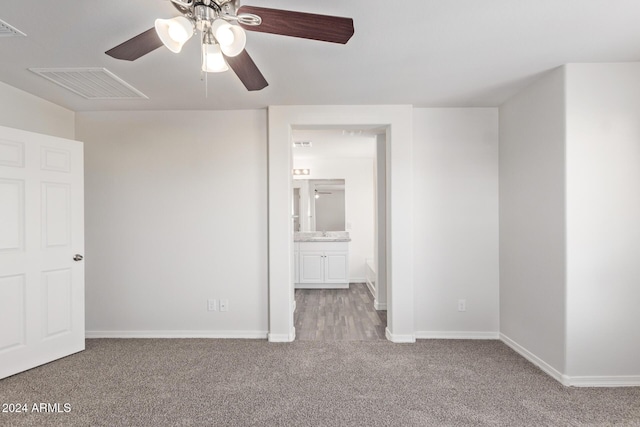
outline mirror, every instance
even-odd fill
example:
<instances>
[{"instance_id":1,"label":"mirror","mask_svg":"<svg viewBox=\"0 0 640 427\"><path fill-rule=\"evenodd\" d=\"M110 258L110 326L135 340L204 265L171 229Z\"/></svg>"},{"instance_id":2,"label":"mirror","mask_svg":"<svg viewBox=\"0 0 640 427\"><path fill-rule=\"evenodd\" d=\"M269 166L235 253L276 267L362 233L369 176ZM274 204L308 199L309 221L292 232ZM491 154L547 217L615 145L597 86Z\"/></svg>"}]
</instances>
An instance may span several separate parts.
<instances>
[{"instance_id":1,"label":"mirror","mask_svg":"<svg viewBox=\"0 0 640 427\"><path fill-rule=\"evenodd\" d=\"M292 216L294 231L345 231L345 179L340 179L293 179L293 197Z\"/></svg>"}]
</instances>

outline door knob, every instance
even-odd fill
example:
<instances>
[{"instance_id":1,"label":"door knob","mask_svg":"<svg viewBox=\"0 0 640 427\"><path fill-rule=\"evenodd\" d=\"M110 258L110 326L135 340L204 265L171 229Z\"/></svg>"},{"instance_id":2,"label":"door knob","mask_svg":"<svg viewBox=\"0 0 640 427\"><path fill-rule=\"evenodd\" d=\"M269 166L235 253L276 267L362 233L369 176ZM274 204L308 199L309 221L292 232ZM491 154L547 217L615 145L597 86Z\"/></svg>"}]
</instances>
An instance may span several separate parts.
<instances>
[{"instance_id":1,"label":"door knob","mask_svg":"<svg viewBox=\"0 0 640 427\"><path fill-rule=\"evenodd\" d=\"M81 261L83 260L83 256L79 254L76 254L73 258L74 261Z\"/></svg>"}]
</instances>

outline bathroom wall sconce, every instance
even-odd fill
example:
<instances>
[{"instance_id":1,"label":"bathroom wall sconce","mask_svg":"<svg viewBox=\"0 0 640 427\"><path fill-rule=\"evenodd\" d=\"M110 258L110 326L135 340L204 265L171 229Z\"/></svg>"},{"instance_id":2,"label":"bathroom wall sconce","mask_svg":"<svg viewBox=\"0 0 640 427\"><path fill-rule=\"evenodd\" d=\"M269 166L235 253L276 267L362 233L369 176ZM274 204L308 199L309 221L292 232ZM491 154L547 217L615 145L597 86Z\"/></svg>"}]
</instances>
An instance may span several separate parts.
<instances>
[{"instance_id":1,"label":"bathroom wall sconce","mask_svg":"<svg viewBox=\"0 0 640 427\"><path fill-rule=\"evenodd\" d=\"M293 169L292 172L293 175L310 175L310 169Z\"/></svg>"}]
</instances>

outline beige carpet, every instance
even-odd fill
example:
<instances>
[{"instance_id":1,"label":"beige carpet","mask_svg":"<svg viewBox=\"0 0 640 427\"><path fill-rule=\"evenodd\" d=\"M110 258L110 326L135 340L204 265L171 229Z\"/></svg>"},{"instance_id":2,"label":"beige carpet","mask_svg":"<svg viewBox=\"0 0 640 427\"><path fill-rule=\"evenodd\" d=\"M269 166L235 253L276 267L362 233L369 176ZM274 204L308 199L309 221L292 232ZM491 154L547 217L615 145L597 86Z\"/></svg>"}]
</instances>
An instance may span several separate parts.
<instances>
[{"instance_id":1,"label":"beige carpet","mask_svg":"<svg viewBox=\"0 0 640 427\"><path fill-rule=\"evenodd\" d=\"M470 341L426 340L404 345L385 342L297 342L289 344L272 344L259 340L138 340L87 340L87 351L0 381L0 403L58 403L62 411L65 403L70 405L69 413L0 413L0 426L126 426L474 426L640 426L640 388L606 388L580 389L563 387L498 341Z\"/></svg>"}]
</instances>

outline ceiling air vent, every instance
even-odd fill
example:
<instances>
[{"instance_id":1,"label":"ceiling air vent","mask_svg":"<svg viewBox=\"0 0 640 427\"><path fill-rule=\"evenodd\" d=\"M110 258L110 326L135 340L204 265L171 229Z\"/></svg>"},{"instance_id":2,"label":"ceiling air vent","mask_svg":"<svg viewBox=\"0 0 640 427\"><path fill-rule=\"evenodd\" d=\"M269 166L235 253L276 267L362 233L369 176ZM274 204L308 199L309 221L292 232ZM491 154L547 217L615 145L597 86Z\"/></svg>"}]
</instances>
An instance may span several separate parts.
<instances>
[{"instance_id":1,"label":"ceiling air vent","mask_svg":"<svg viewBox=\"0 0 640 427\"><path fill-rule=\"evenodd\" d=\"M299 148L308 148L312 147L312 142L310 141L297 141L299 142L294 142L294 147Z\"/></svg>"},{"instance_id":2,"label":"ceiling air vent","mask_svg":"<svg viewBox=\"0 0 640 427\"><path fill-rule=\"evenodd\" d=\"M109 71L103 68L30 68L29 70L75 93L87 99L98 100L146 99L149 99L145 95Z\"/></svg>"},{"instance_id":3,"label":"ceiling air vent","mask_svg":"<svg viewBox=\"0 0 640 427\"><path fill-rule=\"evenodd\" d=\"M22 37L26 36L26 34L5 22L1 20L0 21L0 37Z\"/></svg>"}]
</instances>

